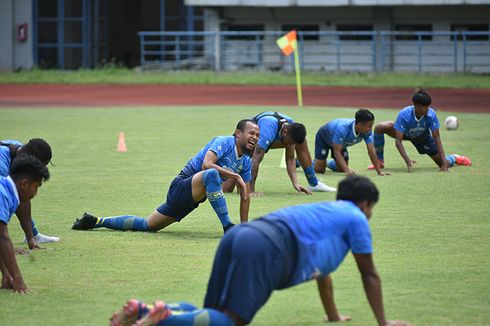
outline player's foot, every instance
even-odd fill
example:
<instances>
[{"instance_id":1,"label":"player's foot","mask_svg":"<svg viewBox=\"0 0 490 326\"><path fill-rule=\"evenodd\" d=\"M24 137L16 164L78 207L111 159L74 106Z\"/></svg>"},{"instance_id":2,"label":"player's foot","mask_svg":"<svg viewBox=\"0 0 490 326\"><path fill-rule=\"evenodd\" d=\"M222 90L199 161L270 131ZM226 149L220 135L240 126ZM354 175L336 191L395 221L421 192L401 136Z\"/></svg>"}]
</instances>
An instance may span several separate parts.
<instances>
[{"instance_id":1,"label":"player's foot","mask_svg":"<svg viewBox=\"0 0 490 326\"><path fill-rule=\"evenodd\" d=\"M60 238L59 237L49 236L44 235L40 233L38 233L34 238L37 244L48 243L55 242L59 242L60 240ZM27 239L28 238L24 237L24 243L27 243Z\"/></svg>"},{"instance_id":2,"label":"player's foot","mask_svg":"<svg viewBox=\"0 0 490 326\"><path fill-rule=\"evenodd\" d=\"M228 224L227 226L223 227L223 229L224 233L225 233L235 226L235 224L233 223Z\"/></svg>"},{"instance_id":3,"label":"player's foot","mask_svg":"<svg viewBox=\"0 0 490 326\"><path fill-rule=\"evenodd\" d=\"M135 299L131 299L124 305L121 311L114 313L110 320L110 326L131 326L140 318L145 314L148 313L148 309L144 303Z\"/></svg>"},{"instance_id":4,"label":"player's foot","mask_svg":"<svg viewBox=\"0 0 490 326\"><path fill-rule=\"evenodd\" d=\"M318 182L318 184L314 186L309 185L307 188L309 191L314 192L336 192L337 190L336 188L328 186L325 184L321 182Z\"/></svg>"},{"instance_id":5,"label":"player's foot","mask_svg":"<svg viewBox=\"0 0 490 326\"><path fill-rule=\"evenodd\" d=\"M383 160L379 160L381 170L382 169L384 168L384 162ZM376 167L372 164L370 165L369 165L367 169L370 170L374 170L375 168Z\"/></svg>"},{"instance_id":6,"label":"player's foot","mask_svg":"<svg viewBox=\"0 0 490 326\"><path fill-rule=\"evenodd\" d=\"M154 304L153 308L141 319L137 321L135 325L138 326L151 326L155 325L160 321L165 319L172 315L172 313L169 307L162 301L155 301Z\"/></svg>"},{"instance_id":7,"label":"player's foot","mask_svg":"<svg viewBox=\"0 0 490 326\"><path fill-rule=\"evenodd\" d=\"M456 155L455 153L456 158L455 162L457 165L470 166L471 166L472 162L471 161L468 157L460 155Z\"/></svg>"},{"instance_id":8,"label":"player's foot","mask_svg":"<svg viewBox=\"0 0 490 326\"><path fill-rule=\"evenodd\" d=\"M93 228L97 222L97 217L87 213L84 213L81 218L78 219L77 218L72 227L72 229L77 230L88 230L93 229Z\"/></svg>"}]
</instances>

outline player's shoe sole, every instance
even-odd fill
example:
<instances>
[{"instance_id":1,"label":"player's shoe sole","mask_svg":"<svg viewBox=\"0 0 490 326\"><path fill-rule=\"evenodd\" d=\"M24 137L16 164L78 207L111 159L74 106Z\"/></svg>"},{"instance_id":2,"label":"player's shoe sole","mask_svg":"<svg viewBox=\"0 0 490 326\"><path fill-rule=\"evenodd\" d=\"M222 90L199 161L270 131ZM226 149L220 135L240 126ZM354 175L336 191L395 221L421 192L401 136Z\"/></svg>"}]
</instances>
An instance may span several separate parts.
<instances>
[{"instance_id":1,"label":"player's shoe sole","mask_svg":"<svg viewBox=\"0 0 490 326\"><path fill-rule=\"evenodd\" d=\"M384 161L380 160L379 159L380 164L380 168L383 169L384 167ZM369 165L367 169L370 170L374 170L375 168L373 164L372 164L370 165Z\"/></svg>"},{"instance_id":2,"label":"player's shoe sole","mask_svg":"<svg viewBox=\"0 0 490 326\"><path fill-rule=\"evenodd\" d=\"M73 224L72 229L77 230L92 230L97 222L97 217L87 213L84 213L81 218L77 219L76 220Z\"/></svg>"},{"instance_id":3,"label":"player's shoe sole","mask_svg":"<svg viewBox=\"0 0 490 326\"><path fill-rule=\"evenodd\" d=\"M467 157L466 156L462 156L458 155L456 158L455 163L458 165L467 166L471 166L472 164L471 160Z\"/></svg>"},{"instance_id":4,"label":"player's shoe sole","mask_svg":"<svg viewBox=\"0 0 490 326\"><path fill-rule=\"evenodd\" d=\"M135 299L131 299L124 305L122 310L118 312L114 313L110 320L110 326L130 326L134 324L137 320L141 316L142 312L147 310L146 305L142 302Z\"/></svg>"},{"instance_id":5,"label":"player's shoe sole","mask_svg":"<svg viewBox=\"0 0 490 326\"><path fill-rule=\"evenodd\" d=\"M155 301L154 304L153 308L141 319L137 321L135 325L138 326L153 326L157 324L158 322L167 318L172 315L172 313L169 307L162 301Z\"/></svg>"}]
</instances>

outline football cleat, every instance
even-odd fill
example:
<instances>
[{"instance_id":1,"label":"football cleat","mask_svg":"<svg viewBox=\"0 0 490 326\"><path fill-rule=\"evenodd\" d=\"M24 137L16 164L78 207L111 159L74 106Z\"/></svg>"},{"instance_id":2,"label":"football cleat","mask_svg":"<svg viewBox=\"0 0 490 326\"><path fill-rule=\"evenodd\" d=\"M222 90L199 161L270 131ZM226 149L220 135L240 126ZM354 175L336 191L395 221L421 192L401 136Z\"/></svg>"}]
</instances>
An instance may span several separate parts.
<instances>
[{"instance_id":1,"label":"football cleat","mask_svg":"<svg viewBox=\"0 0 490 326\"><path fill-rule=\"evenodd\" d=\"M156 325L160 321L165 319L172 315L172 312L168 306L162 301L155 301L152 309L150 309L148 313L141 319L136 321L136 326L152 326Z\"/></svg>"},{"instance_id":2,"label":"football cleat","mask_svg":"<svg viewBox=\"0 0 490 326\"><path fill-rule=\"evenodd\" d=\"M88 213L84 213L81 218L78 219L77 218L72 227L72 229L77 230L89 230L93 229L97 222L98 218Z\"/></svg>"},{"instance_id":3,"label":"football cleat","mask_svg":"<svg viewBox=\"0 0 490 326\"><path fill-rule=\"evenodd\" d=\"M470 159L468 157L464 156L456 155L456 159L455 162L457 165L470 166L472 165L472 163Z\"/></svg>"},{"instance_id":4,"label":"football cleat","mask_svg":"<svg viewBox=\"0 0 490 326\"><path fill-rule=\"evenodd\" d=\"M309 191L314 192L333 192L337 191L337 189L333 187L328 186L325 184L321 182L318 182L318 184L314 186L309 185L307 188Z\"/></svg>"},{"instance_id":5,"label":"football cleat","mask_svg":"<svg viewBox=\"0 0 490 326\"><path fill-rule=\"evenodd\" d=\"M47 236L40 233L38 233L34 238L37 244L48 243L57 242L61 241L59 237L51 236ZM27 239L28 238L24 237L24 243L27 243Z\"/></svg>"},{"instance_id":6,"label":"football cleat","mask_svg":"<svg viewBox=\"0 0 490 326\"><path fill-rule=\"evenodd\" d=\"M382 169L384 168L384 162L383 160L379 160L381 170ZM374 164L370 164L372 165L369 165L367 169L370 170L374 170L375 168Z\"/></svg>"},{"instance_id":7,"label":"football cleat","mask_svg":"<svg viewBox=\"0 0 490 326\"><path fill-rule=\"evenodd\" d=\"M140 318L145 314L148 313L148 309L144 303L135 299L131 299L124 305L122 310L118 312L114 313L110 320L110 326L131 326Z\"/></svg>"}]
</instances>

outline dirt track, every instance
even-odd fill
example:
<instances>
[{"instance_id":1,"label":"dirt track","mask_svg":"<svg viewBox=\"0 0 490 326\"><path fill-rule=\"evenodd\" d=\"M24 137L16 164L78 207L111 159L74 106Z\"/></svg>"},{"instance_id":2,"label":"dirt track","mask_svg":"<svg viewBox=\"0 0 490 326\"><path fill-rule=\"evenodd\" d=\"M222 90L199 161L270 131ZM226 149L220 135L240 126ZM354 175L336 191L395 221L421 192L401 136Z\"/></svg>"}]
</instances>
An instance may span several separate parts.
<instances>
[{"instance_id":1,"label":"dirt track","mask_svg":"<svg viewBox=\"0 0 490 326\"><path fill-rule=\"evenodd\" d=\"M93 85L39 84L26 85L0 84L0 107L59 107L74 106L78 107L107 106L190 105L254 105L287 106L296 104L296 88L289 86L218 86L196 85ZM315 87L303 87L304 106L327 106L361 108L385 108L398 109L410 104L410 96L414 89L390 88ZM482 89L427 89L433 99L433 107L439 110L451 111L480 112L490 113L490 90Z\"/></svg>"}]
</instances>

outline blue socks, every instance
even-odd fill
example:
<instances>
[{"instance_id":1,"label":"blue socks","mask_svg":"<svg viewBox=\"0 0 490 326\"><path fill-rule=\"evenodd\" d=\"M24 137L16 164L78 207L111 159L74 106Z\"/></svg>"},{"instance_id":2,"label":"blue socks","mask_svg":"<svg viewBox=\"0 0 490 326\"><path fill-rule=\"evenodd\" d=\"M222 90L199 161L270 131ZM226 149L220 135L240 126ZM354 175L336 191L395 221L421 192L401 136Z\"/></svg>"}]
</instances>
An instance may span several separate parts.
<instances>
[{"instance_id":1,"label":"blue socks","mask_svg":"<svg viewBox=\"0 0 490 326\"><path fill-rule=\"evenodd\" d=\"M127 215L122 215L124 216L120 216L100 218L94 228L98 228L103 227L115 230L120 230L124 231L128 230L149 232L151 230L148 225L146 218L139 217Z\"/></svg>"},{"instance_id":2,"label":"blue socks","mask_svg":"<svg viewBox=\"0 0 490 326\"><path fill-rule=\"evenodd\" d=\"M449 167L451 167L455 164L456 158L457 157L453 154L449 154L448 156L447 154L445 158L448 163Z\"/></svg>"},{"instance_id":3,"label":"blue socks","mask_svg":"<svg viewBox=\"0 0 490 326\"><path fill-rule=\"evenodd\" d=\"M384 138L384 134L382 132L381 134L374 132L374 145L378 159L379 160L384 161L384 146L385 142Z\"/></svg>"},{"instance_id":4,"label":"blue socks","mask_svg":"<svg viewBox=\"0 0 490 326\"><path fill-rule=\"evenodd\" d=\"M33 236L35 236L40 233L39 232L37 229L36 224L34 219L32 219L32 226Z\"/></svg>"},{"instance_id":5,"label":"blue socks","mask_svg":"<svg viewBox=\"0 0 490 326\"><path fill-rule=\"evenodd\" d=\"M318 184L318 180L316 176L316 174L314 170L314 166L313 164L303 170L310 186L315 186Z\"/></svg>"},{"instance_id":6,"label":"blue socks","mask_svg":"<svg viewBox=\"0 0 490 326\"><path fill-rule=\"evenodd\" d=\"M216 326L234 326L233 321L229 317L222 313L216 310L212 309L200 309L180 314L178 312L161 321L157 323L157 326L172 326L176 325L185 326L207 326L211 325ZM172 310L173 314L175 312Z\"/></svg>"},{"instance_id":7,"label":"blue socks","mask_svg":"<svg viewBox=\"0 0 490 326\"><path fill-rule=\"evenodd\" d=\"M232 223L229 217L228 212L227 206L224 194L221 187L221 179L219 173L216 169L208 169L203 172L202 181L205 187L206 191L206 195L211 205L215 211L224 229L225 228Z\"/></svg>"},{"instance_id":8,"label":"blue socks","mask_svg":"<svg viewBox=\"0 0 490 326\"><path fill-rule=\"evenodd\" d=\"M327 164L328 168L334 172L337 172L336 161L333 159L329 160L328 159Z\"/></svg>"}]
</instances>

